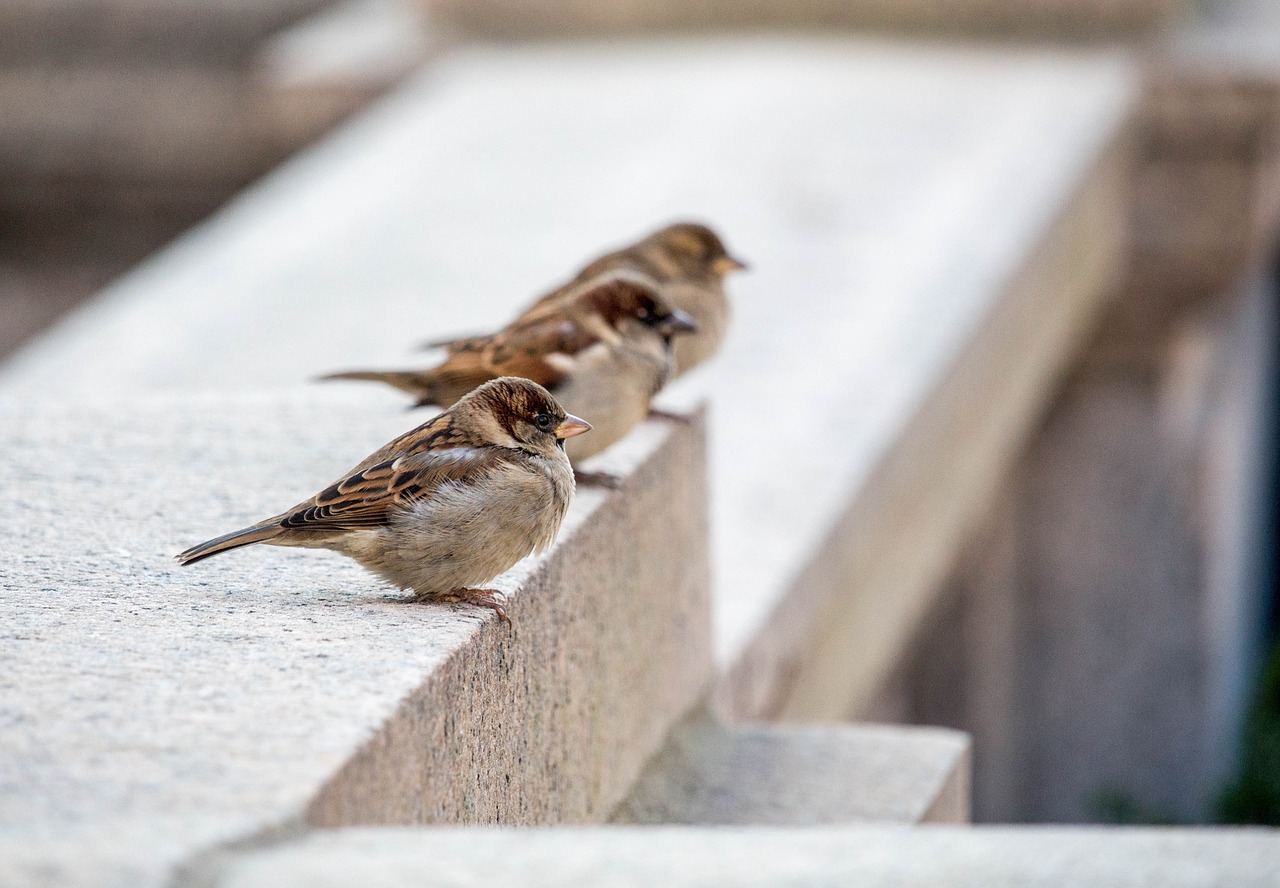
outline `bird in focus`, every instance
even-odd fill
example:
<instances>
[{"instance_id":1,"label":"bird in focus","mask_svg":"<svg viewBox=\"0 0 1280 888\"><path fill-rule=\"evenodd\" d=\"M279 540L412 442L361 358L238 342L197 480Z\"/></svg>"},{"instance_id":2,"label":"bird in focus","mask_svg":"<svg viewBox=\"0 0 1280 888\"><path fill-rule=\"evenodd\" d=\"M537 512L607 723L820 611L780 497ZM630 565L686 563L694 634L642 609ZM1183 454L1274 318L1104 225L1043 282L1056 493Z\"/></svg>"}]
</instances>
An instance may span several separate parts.
<instances>
[{"instance_id":1,"label":"bird in focus","mask_svg":"<svg viewBox=\"0 0 1280 888\"><path fill-rule=\"evenodd\" d=\"M372 370L346 371L322 377L327 380L379 381L411 394L419 405L450 406L475 386L498 376L521 376L544 385L566 409L589 420L596 431L589 437L568 442L567 454L575 465L619 440L648 415L652 399L670 377L673 365L672 342L699 328L687 314L668 305L657 283L631 270L610 270L565 291L556 303L535 314L531 312L492 336L472 338L468 347L452 351L440 366L421 370L382 371Z\"/></svg>"},{"instance_id":2,"label":"bird in focus","mask_svg":"<svg viewBox=\"0 0 1280 888\"><path fill-rule=\"evenodd\" d=\"M564 449L565 441L592 429L587 422L567 413L544 387L523 378L501 378L485 383L457 400L450 409L384 446L320 493L269 519L187 549L176 557L183 566L238 547L257 544L329 549L341 553L400 588L412 591L416 601L462 602L493 609L501 619L509 623L500 591L481 587L525 557L544 550L554 541L575 489L574 476Z\"/></svg>"},{"instance_id":3,"label":"bird in focus","mask_svg":"<svg viewBox=\"0 0 1280 888\"><path fill-rule=\"evenodd\" d=\"M671 307L687 314L697 326L697 333L679 338L674 345L675 374L680 375L706 360L718 350L729 324L730 308L723 279L732 272L746 269L748 265L730 254L719 235L705 224L682 222L664 227L630 245L608 253L589 263L569 282L535 301L513 322L513 326L547 313L556 314L584 283L618 272L638 274L654 282L663 298ZM443 347L451 354L483 347L487 337L463 337L427 343L429 347Z\"/></svg>"}]
</instances>

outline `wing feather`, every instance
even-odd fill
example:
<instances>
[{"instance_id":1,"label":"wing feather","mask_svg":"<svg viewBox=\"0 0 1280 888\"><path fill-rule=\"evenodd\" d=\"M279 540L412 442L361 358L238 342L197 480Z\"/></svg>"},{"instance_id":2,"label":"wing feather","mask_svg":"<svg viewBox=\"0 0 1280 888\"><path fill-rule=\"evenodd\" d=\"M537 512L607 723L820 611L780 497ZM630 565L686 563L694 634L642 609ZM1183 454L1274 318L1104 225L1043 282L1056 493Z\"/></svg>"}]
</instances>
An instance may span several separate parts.
<instances>
[{"instance_id":1,"label":"wing feather","mask_svg":"<svg viewBox=\"0 0 1280 888\"><path fill-rule=\"evenodd\" d=\"M367 458L340 479L307 501L284 513L280 525L295 530L333 531L376 527L386 525L394 513L421 498L429 496L445 484L468 484L514 457L513 452L503 448L487 447L463 434L455 427L451 414L445 412L397 438Z\"/></svg>"},{"instance_id":2,"label":"wing feather","mask_svg":"<svg viewBox=\"0 0 1280 888\"><path fill-rule=\"evenodd\" d=\"M446 448L399 456L375 464L346 476L285 515L281 522L282 527L297 530L330 531L376 528L387 525L395 513L434 493L446 484L471 484L511 458L504 448L463 446Z\"/></svg>"}]
</instances>

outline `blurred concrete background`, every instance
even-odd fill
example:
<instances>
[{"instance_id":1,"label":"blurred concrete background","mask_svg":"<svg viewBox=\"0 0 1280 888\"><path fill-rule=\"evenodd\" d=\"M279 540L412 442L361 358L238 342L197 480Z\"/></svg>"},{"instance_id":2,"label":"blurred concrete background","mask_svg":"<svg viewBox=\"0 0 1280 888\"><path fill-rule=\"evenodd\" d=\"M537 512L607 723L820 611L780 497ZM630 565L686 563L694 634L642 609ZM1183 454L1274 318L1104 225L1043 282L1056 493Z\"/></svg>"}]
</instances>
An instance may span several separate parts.
<instances>
[{"instance_id":1,"label":"blurred concrete background","mask_svg":"<svg viewBox=\"0 0 1280 888\"><path fill-rule=\"evenodd\" d=\"M228 200L240 189L385 90L425 57L428 45L417 9L379 0L267 0L248 2L213 0L17 0L0 6L0 355Z\"/></svg>"}]
</instances>

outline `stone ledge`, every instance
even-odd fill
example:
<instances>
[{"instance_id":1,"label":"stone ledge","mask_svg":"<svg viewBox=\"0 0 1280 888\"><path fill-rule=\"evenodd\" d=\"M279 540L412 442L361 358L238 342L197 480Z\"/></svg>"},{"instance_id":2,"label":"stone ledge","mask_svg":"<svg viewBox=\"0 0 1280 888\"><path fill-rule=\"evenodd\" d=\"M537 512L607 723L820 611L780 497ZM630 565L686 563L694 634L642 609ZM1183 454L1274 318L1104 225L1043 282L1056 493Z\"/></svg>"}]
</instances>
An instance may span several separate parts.
<instances>
[{"instance_id":1,"label":"stone ledge","mask_svg":"<svg viewBox=\"0 0 1280 888\"><path fill-rule=\"evenodd\" d=\"M386 101L243 195L224 212L108 289L96 302L4 365L0 389L22 392L301 388L306 377L342 366L426 359L400 350L427 337L487 328L594 252L674 217L695 215L717 223L755 270L733 281L734 328L720 357L664 395L672 403L712 402L716 657L731 677L728 711L757 718L779 712L801 671L843 684L828 699L847 714L907 642L948 554L988 490L986 473L997 471L1105 293L1125 237L1120 140L1137 104L1138 77L1125 55L907 46L870 40L775 39L471 49L449 55ZM926 450L902 456L904 438L929 423L964 497L916 500L927 522L899 525L902 487L915 497L933 477ZM861 558L873 550L859 530L833 535L854 502L871 528L892 528L898 570L866 581L837 557L851 533ZM825 673L798 661L835 602L849 604L827 642L858 656ZM1005 414L963 424L965 404L993 410L1009 386L1019 387ZM976 462L959 464L945 448L957 427ZM770 434L761 417L780 408L797 434ZM942 389L962 359L969 361L971 387ZM880 468L895 453L908 470L888 479ZM365 390L368 403L401 404L392 394ZM590 141L594 161L583 165L571 147ZM646 120L643 144L636 144L635 119Z\"/></svg>"},{"instance_id":2,"label":"stone ledge","mask_svg":"<svg viewBox=\"0 0 1280 888\"><path fill-rule=\"evenodd\" d=\"M317 833L298 842L240 857L220 873L204 874L220 888L346 888L351 885L409 888L515 885L542 888L607 884L611 888L710 888L792 885L873 888L988 888L1004 886L1119 888L1273 888L1280 851L1280 835L1273 830L957 827L860 827L760 828L623 827L545 830L409 829L359 830Z\"/></svg>"},{"instance_id":3,"label":"stone ledge","mask_svg":"<svg viewBox=\"0 0 1280 888\"><path fill-rule=\"evenodd\" d=\"M109 399L60 404L0 402L5 454L0 476L10 503L3 520L0 701L0 884L153 885L197 851L311 823L598 823L617 805L677 720L705 693L710 674L703 424L645 424L616 449L613 464L627 472L626 486L614 493L580 491L558 544L547 556L521 563L496 584L515 593L512 631L473 608L404 605L351 561L327 554L258 548L183 569L171 563L172 553L201 538L270 513L323 484L411 421L404 414L335 401L263 396Z\"/></svg>"},{"instance_id":4,"label":"stone ledge","mask_svg":"<svg viewBox=\"0 0 1280 888\"><path fill-rule=\"evenodd\" d=\"M1131 114L1137 105L1119 103L1125 92L1116 90L1110 116L1099 115L1072 148L1069 174L1066 151L1049 164L1047 137L1023 181L1042 189L1016 208L995 185L984 196L993 203L971 207L972 217L992 226L985 236L1020 212L1029 214L1023 228L994 256L989 239L963 257L949 252L969 240L957 231L954 242L935 244L940 255L955 255L954 262L936 265L939 275L916 280L915 309L899 304L893 327L868 347L881 350L882 376L870 371L839 398L832 386L823 391L825 408L858 416L862 427L847 426L862 446L843 468L855 476L840 507L826 501L826 523L806 540L805 560L790 564L773 609L749 638L741 639L717 692L722 712L748 718L838 719L863 716L887 681L943 587L946 575L971 531L985 515L1025 441L1123 283L1130 240L1129 205L1134 157ZM744 534L717 536L717 564L740 585ZM735 488L739 481L713 475L713 489ZM715 523L748 523L716 509ZM749 519L756 525L781 519L765 512ZM810 492L831 482L811 476ZM811 510L822 498L817 494L803 504ZM740 549L738 559L724 555L734 545ZM928 372L911 379L927 363Z\"/></svg>"},{"instance_id":5,"label":"stone ledge","mask_svg":"<svg viewBox=\"0 0 1280 888\"><path fill-rule=\"evenodd\" d=\"M942 729L868 725L721 725L703 715L678 728L662 752L656 756L612 820L624 824L772 825L789 826L853 823L968 822L969 740L964 733Z\"/></svg>"}]
</instances>

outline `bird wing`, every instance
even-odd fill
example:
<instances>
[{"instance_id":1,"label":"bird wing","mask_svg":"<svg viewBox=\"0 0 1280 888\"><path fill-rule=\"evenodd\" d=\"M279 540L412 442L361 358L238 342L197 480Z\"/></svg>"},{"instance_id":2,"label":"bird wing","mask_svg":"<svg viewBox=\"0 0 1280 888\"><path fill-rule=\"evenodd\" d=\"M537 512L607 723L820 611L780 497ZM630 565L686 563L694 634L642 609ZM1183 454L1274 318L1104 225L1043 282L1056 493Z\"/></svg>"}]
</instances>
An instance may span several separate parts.
<instances>
[{"instance_id":1,"label":"bird wing","mask_svg":"<svg viewBox=\"0 0 1280 888\"><path fill-rule=\"evenodd\" d=\"M510 323L496 334L454 337L424 342L421 347L425 349L444 348L450 360L459 355L482 355L493 350L496 344L499 349L510 347L509 343L499 340L509 339L514 335L530 335L530 329L536 322L551 319L555 313L547 310L551 306L557 306L563 301L562 296L573 285L567 285L550 292L528 306ZM535 331L544 335L554 335L555 330L548 329Z\"/></svg>"},{"instance_id":2,"label":"bird wing","mask_svg":"<svg viewBox=\"0 0 1280 888\"><path fill-rule=\"evenodd\" d=\"M651 274L638 251L633 247L608 253L599 257L581 269L573 279L545 293L527 305L505 330L510 330L523 324L561 311L562 307L576 298L585 286L589 287L619 273L635 272L642 275ZM423 349L444 348L450 355L467 352L482 352L491 345L495 336L462 336L430 341L422 344Z\"/></svg>"},{"instance_id":3,"label":"bird wing","mask_svg":"<svg viewBox=\"0 0 1280 888\"><path fill-rule=\"evenodd\" d=\"M572 357L595 342L599 337L577 319L556 314L515 325L494 336L484 351L482 360L486 370L494 376L516 376L530 379L552 389L565 378L572 364ZM457 353L460 359L464 353Z\"/></svg>"},{"instance_id":4,"label":"bird wing","mask_svg":"<svg viewBox=\"0 0 1280 888\"><path fill-rule=\"evenodd\" d=\"M446 484L466 484L514 457L507 448L481 445L467 440L456 431L448 414L442 414L388 444L335 483L285 514L280 523L284 528L321 531L369 528L387 525L392 514L418 500L429 497Z\"/></svg>"},{"instance_id":5,"label":"bird wing","mask_svg":"<svg viewBox=\"0 0 1280 888\"><path fill-rule=\"evenodd\" d=\"M615 269L565 288L556 298L537 304L492 339L485 353L485 359L494 371L502 370L503 375L527 375L508 371L509 366L523 367L525 363L544 362L548 355L573 356L599 342L617 340L616 319L634 311L640 296L657 296L660 287L652 279L629 269ZM540 382L535 376L526 376Z\"/></svg>"},{"instance_id":6,"label":"bird wing","mask_svg":"<svg viewBox=\"0 0 1280 888\"><path fill-rule=\"evenodd\" d=\"M556 314L572 313L576 307L590 302L594 293L608 292L608 288L627 285L642 286L650 290L657 290L660 285L653 276L649 274L625 252L602 257L586 267L572 280L527 305L511 326Z\"/></svg>"},{"instance_id":7,"label":"bird wing","mask_svg":"<svg viewBox=\"0 0 1280 888\"><path fill-rule=\"evenodd\" d=\"M639 295L657 296L660 286L649 277L630 268L610 268L601 274L563 288L556 296L534 305L504 329L488 337L477 337L448 344L449 352L444 362L430 372L438 394L447 390L460 395L486 380L502 376L515 376L529 379L553 390L573 371L575 356L599 342L617 342L618 334L614 324L618 318L634 311Z\"/></svg>"},{"instance_id":8,"label":"bird wing","mask_svg":"<svg viewBox=\"0 0 1280 888\"><path fill-rule=\"evenodd\" d=\"M489 447L460 447L420 454L403 456L376 464L343 478L289 513L281 521L281 527L297 530L333 531L386 526L394 513L436 493L447 484L470 484L480 475L506 461L505 448Z\"/></svg>"}]
</instances>

